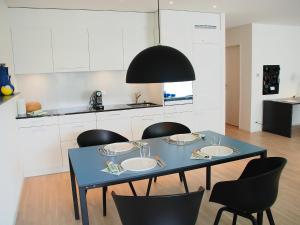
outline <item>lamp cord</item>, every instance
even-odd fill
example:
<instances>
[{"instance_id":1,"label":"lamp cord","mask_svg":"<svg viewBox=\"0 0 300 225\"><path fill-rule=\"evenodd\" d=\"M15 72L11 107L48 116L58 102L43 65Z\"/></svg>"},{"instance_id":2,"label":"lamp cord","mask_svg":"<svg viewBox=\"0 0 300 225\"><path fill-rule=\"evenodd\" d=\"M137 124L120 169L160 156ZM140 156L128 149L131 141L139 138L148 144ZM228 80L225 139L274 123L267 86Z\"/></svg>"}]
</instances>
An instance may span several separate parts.
<instances>
[{"instance_id":1,"label":"lamp cord","mask_svg":"<svg viewBox=\"0 0 300 225\"><path fill-rule=\"evenodd\" d=\"M161 1L157 0L158 10L158 44L161 44L160 29L160 2Z\"/></svg>"}]
</instances>

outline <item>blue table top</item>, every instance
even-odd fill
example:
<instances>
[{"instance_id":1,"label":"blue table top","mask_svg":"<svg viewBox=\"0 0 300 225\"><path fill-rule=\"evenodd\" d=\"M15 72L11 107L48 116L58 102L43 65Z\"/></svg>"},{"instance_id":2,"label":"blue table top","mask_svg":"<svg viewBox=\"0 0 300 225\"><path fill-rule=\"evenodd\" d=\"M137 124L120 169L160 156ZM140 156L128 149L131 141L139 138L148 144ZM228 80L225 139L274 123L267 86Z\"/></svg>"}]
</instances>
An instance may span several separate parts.
<instances>
[{"instance_id":1,"label":"blue table top","mask_svg":"<svg viewBox=\"0 0 300 225\"><path fill-rule=\"evenodd\" d=\"M72 149L69 150L69 156L77 181L79 187L93 188L94 187L107 186L141 179L160 175L164 175L208 166L232 161L259 155L265 153L266 149L230 138L226 136L210 131L199 132L206 135L206 140L202 140L200 139L190 144L182 146L167 143L163 138L146 139L142 142L146 142L150 145L151 151L151 156L160 155L161 159L167 164L166 167L162 168L158 166L154 169L142 172L135 172L127 171L118 176L100 171L105 168L105 161L110 160L116 163L121 163L123 160L134 157L139 157L140 154L138 149L129 153L112 157L102 155L98 150L99 146L88 147ZM239 150L231 155L224 157L214 157L210 160L195 160L189 159L193 150L209 145L215 136L219 136L221 139L221 144Z\"/></svg>"}]
</instances>

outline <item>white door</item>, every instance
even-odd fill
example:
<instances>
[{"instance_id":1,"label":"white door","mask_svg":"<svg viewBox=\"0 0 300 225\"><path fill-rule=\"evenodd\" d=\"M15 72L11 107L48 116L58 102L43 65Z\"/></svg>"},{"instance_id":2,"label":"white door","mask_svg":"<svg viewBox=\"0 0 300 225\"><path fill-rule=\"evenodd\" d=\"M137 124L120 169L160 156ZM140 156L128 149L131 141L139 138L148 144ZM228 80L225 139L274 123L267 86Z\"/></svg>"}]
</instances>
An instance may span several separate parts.
<instances>
[{"instance_id":1,"label":"white door","mask_svg":"<svg viewBox=\"0 0 300 225\"><path fill-rule=\"evenodd\" d=\"M226 123L231 125L238 126L239 126L239 113L240 91L240 47L238 46L229 46L231 47L226 47Z\"/></svg>"},{"instance_id":2,"label":"white door","mask_svg":"<svg viewBox=\"0 0 300 225\"><path fill-rule=\"evenodd\" d=\"M94 29L89 29L89 40L90 62L90 66L92 71L107 70L123 70L123 36L121 28L112 28L108 29L102 28L96 28Z\"/></svg>"},{"instance_id":3,"label":"white door","mask_svg":"<svg viewBox=\"0 0 300 225\"><path fill-rule=\"evenodd\" d=\"M54 65L54 72L64 72L85 71L89 71L89 59L88 38L88 34L87 29L80 29L75 28L71 29L56 28L52 30L53 55Z\"/></svg>"},{"instance_id":4,"label":"white door","mask_svg":"<svg viewBox=\"0 0 300 225\"><path fill-rule=\"evenodd\" d=\"M51 32L50 28L27 28L13 28L11 32L12 32L13 57L14 59L15 73L18 74L47 73L53 72L52 48L51 43Z\"/></svg>"}]
</instances>

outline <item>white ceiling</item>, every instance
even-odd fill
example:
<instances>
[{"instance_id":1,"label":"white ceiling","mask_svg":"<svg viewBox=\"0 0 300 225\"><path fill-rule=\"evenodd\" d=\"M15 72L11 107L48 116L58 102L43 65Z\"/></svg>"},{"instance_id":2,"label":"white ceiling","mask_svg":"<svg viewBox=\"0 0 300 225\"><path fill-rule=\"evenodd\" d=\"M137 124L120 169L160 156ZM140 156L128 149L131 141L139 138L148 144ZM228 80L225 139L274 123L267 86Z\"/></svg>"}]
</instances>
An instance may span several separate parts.
<instances>
[{"instance_id":1,"label":"white ceiling","mask_svg":"<svg viewBox=\"0 0 300 225\"><path fill-rule=\"evenodd\" d=\"M226 16L226 27L232 27L252 23L266 23L273 24L300 25L300 0L160 0L161 9L168 9L187 10L209 12L225 12ZM157 8L157 0L6 0L9 7L20 7L43 8L81 9L98 10L138 11L154 12ZM173 1L173 5L169 3ZM215 4L216 8L213 7Z\"/></svg>"}]
</instances>

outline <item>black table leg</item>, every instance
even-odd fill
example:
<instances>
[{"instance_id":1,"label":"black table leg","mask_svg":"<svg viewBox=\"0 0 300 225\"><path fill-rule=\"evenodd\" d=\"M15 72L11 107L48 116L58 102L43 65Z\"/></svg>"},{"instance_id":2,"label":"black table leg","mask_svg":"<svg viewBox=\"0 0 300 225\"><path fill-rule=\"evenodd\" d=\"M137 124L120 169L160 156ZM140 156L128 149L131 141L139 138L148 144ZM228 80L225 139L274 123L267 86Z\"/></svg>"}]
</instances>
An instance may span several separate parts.
<instances>
[{"instance_id":1,"label":"black table leg","mask_svg":"<svg viewBox=\"0 0 300 225\"><path fill-rule=\"evenodd\" d=\"M260 156L262 159L265 158L267 158L267 151L266 151L262 153L261 152Z\"/></svg>"},{"instance_id":2,"label":"black table leg","mask_svg":"<svg viewBox=\"0 0 300 225\"><path fill-rule=\"evenodd\" d=\"M146 196L149 196L152 183L153 178L151 178L148 180L147 193L146 191Z\"/></svg>"},{"instance_id":3,"label":"black table leg","mask_svg":"<svg viewBox=\"0 0 300 225\"><path fill-rule=\"evenodd\" d=\"M79 214L78 201L76 189L75 175L74 172L70 159L69 160L70 174L71 184L73 200L73 204L74 208L75 219L78 220L80 219Z\"/></svg>"},{"instance_id":4,"label":"black table leg","mask_svg":"<svg viewBox=\"0 0 300 225\"><path fill-rule=\"evenodd\" d=\"M135 189L131 181L128 182L131 190L134 196L137 196Z\"/></svg>"},{"instance_id":5,"label":"black table leg","mask_svg":"<svg viewBox=\"0 0 300 225\"><path fill-rule=\"evenodd\" d=\"M206 169L206 189L209 190L211 189L211 166L207 166Z\"/></svg>"},{"instance_id":6,"label":"black table leg","mask_svg":"<svg viewBox=\"0 0 300 225\"><path fill-rule=\"evenodd\" d=\"M87 190L84 188L79 188L80 201L81 209L82 225L89 225L88 213L87 204L86 196Z\"/></svg>"},{"instance_id":7,"label":"black table leg","mask_svg":"<svg viewBox=\"0 0 300 225\"><path fill-rule=\"evenodd\" d=\"M102 189L102 193L103 207L103 216L106 216L107 211L106 202L107 189L108 189L105 185Z\"/></svg>"}]
</instances>

